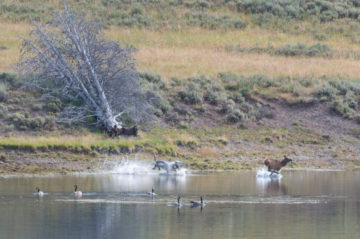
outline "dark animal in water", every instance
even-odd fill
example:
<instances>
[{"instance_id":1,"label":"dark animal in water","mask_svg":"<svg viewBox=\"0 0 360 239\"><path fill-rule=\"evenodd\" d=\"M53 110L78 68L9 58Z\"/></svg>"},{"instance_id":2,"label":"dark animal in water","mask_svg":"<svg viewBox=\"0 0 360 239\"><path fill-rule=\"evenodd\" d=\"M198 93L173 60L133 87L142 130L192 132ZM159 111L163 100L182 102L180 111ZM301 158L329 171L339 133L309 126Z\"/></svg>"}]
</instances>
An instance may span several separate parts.
<instances>
[{"instance_id":1,"label":"dark animal in water","mask_svg":"<svg viewBox=\"0 0 360 239\"><path fill-rule=\"evenodd\" d=\"M204 207L205 203L203 201L203 196L200 196L200 202L194 201L190 201L190 205L192 208L196 207L200 207L198 206L203 207Z\"/></svg>"},{"instance_id":2,"label":"dark animal in water","mask_svg":"<svg viewBox=\"0 0 360 239\"><path fill-rule=\"evenodd\" d=\"M279 174L279 170L280 171L282 167L284 167L287 163L292 162L292 159L291 159L284 155L284 159L281 161L273 159L266 159L264 162L265 166L269 167L268 168L268 171L271 172L271 176L274 172L275 173Z\"/></svg>"},{"instance_id":3,"label":"dark animal in water","mask_svg":"<svg viewBox=\"0 0 360 239\"><path fill-rule=\"evenodd\" d=\"M153 153L155 164L153 168L154 171L157 167L159 171L161 168L167 171L168 173L169 171L169 167L168 163L162 160L157 160L156 153Z\"/></svg>"},{"instance_id":4,"label":"dark animal in water","mask_svg":"<svg viewBox=\"0 0 360 239\"><path fill-rule=\"evenodd\" d=\"M123 128L125 127L119 128L115 125L114 125L108 133L110 137L118 136L120 135L133 136L137 136L138 134L138 130L137 126L135 126L128 128Z\"/></svg>"},{"instance_id":5,"label":"dark animal in water","mask_svg":"<svg viewBox=\"0 0 360 239\"><path fill-rule=\"evenodd\" d=\"M171 162L169 163L172 171L175 171L179 169L185 165L179 161L173 161L175 162Z\"/></svg>"},{"instance_id":6,"label":"dark animal in water","mask_svg":"<svg viewBox=\"0 0 360 239\"><path fill-rule=\"evenodd\" d=\"M171 171L175 171L179 169L183 166L184 166L181 162L177 161L173 162L169 162L161 160L157 160L156 155L156 153L153 153L155 164L153 168L154 171L157 167L159 171L161 168L167 171L168 174Z\"/></svg>"}]
</instances>

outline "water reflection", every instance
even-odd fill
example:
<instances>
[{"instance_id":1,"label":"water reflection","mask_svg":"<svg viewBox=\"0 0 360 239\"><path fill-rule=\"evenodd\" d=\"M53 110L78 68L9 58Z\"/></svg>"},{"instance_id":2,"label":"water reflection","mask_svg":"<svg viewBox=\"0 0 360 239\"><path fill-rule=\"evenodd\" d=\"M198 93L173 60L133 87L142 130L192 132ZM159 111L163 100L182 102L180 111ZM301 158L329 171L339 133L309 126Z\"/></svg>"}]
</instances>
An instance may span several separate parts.
<instances>
[{"instance_id":1,"label":"water reflection","mask_svg":"<svg viewBox=\"0 0 360 239\"><path fill-rule=\"evenodd\" d=\"M279 177L257 177L256 179L257 187L264 193L262 194L271 195L287 195L287 186L281 183L281 178Z\"/></svg>"}]
</instances>

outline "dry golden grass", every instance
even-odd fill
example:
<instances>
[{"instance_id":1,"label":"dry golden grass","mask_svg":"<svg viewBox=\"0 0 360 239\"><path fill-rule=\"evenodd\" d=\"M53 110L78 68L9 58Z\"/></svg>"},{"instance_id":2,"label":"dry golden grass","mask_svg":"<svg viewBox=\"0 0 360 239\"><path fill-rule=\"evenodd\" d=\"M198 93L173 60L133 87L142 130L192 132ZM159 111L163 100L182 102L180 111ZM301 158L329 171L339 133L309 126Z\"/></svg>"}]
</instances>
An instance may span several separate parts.
<instances>
[{"instance_id":1,"label":"dry golden grass","mask_svg":"<svg viewBox=\"0 0 360 239\"><path fill-rule=\"evenodd\" d=\"M139 68L143 70L152 70L167 78L175 76L180 78L195 75L193 74L215 75L220 72L227 71L242 75L261 74L272 76L284 75L285 76L313 76L320 77L324 75L336 77L336 76L356 78L359 77L360 61L349 59L335 59L292 57L272 56L261 54L233 54L221 51L201 49L181 48L165 48L145 47L135 54L138 61Z\"/></svg>"},{"instance_id":2,"label":"dry golden grass","mask_svg":"<svg viewBox=\"0 0 360 239\"><path fill-rule=\"evenodd\" d=\"M200 49L206 49L213 50L218 48L222 48L227 45L239 45L246 48L255 46L266 47L269 45L275 46L282 46L286 44L292 44L303 43L309 45L317 44L320 41L315 40L311 34L307 34L295 35L273 30L268 30L256 27L252 28L247 28L243 30L226 30L228 31L218 30L214 31L197 28L188 28L175 31L164 30L160 31L154 31L143 29L121 29L117 27L112 27L105 32L109 38L135 45L136 46L142 46L168 48L181 48L188 47ZM330 45L333 49L344 50L355 49L360 50L360 46L344 36L335 34L330 38L320 43Z\"/></svg>"},{"instance_id":3,"label":"dry golden grass","mask_svg":"<svg viewBox=\"0 0 360 239\"><path fill-rule=\"evenodd\" d=\"M103 136L94 134L89 134L81 136L72 136L68 135L64 136L22 136L10 137L4 138L0 137L0 144L26 144L38 146L41 145L78 145L89 146L103 141L112 141L107 137Z\"/></svg>"},{"instance_id":4,"label":"dry golden grass","mask_svg":"<svg viewBox=\"0 0 360 239\"><path fill-rule=\"evenodd\" d=\"M215 75L219 72L230 71L241 75L262 74L273 76L281 75L292 76L314 76L319 77L324 75L336 77L336 76L357 78L360 67L360 61L352 59L332 59L273 56L262 54L229 53L224 50L224 46L238 44L242 47L250 47L256 45L265 47L270 44L276 46L287 44L305 43L309 45L317 43L310 35L303 35L299 36L257 28L248 28L244 30L230 31L211 31L197 28L174 31L153 31L141 29L122 29L113 27L106 31L107 37L129 44L135 45L139 50L134 54L138 62L138 69L144 71L153 71L159 73L166 79L173 77L182 78L198 74ZM31 28L30 24L22 23L9 23L3 20L0 23L0 45L8 47L0 52L0 71L13 71L15 65L19 58L21 42L17 35L27 36ZM359 46L340 36L335 35L324 43L337 50L360 50Z\"/></svg>"},{"instance_id":5,"label":"dry golden grass","mask_svg":"<svg viewBox=\"0 0 360 239\"><path fill-rule=\"evenodd\" d=\"M21 41L18 35L27 36L29 33L31 28L30 24L22 23L13 24L15 23L9 23L5 21L0 21L0 46L4 46L8 49L0 50L0 71L13 71L16 63L19 59L20 53Z\"/></svg>"}]
</instances>

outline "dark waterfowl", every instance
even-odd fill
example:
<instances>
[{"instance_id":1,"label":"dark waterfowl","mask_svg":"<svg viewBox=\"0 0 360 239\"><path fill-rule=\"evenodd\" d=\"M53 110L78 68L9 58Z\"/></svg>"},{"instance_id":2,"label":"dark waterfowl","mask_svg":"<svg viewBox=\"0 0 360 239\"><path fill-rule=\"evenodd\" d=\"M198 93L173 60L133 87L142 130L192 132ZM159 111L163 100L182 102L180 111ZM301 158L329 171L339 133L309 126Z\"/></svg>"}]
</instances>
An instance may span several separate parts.
<instances>
[{"instance_id":1,"label":"dark waterfowl","mask_svg":"<svg viewBox=\"0 0 360 239\"><path fill-rule=\"evenodd\" d=\"M147 195L152 196L152 197L157 195L155 192L154 188L153 187L151 192L147 192Z\"/></svg>"},{"instance_id":2,"label":"dark waterfowl","mask_svg":"<svg viewBox=\"0 0 360 239\"><path fill-rule=\"evenodd\" d=\"M180 203L181 198L179 195L177 198L177 202L169 204L169 206L174 207L178 207L178 208L182 206L181 201Z\"/></svg>"},{"instance_id":3,"label":"dark waterfowl","mask_svg":"<svg viewBox=\"0 0 360 239\"><path fill-rule=\"evenodd\" d=\"M40 197L44 196L44 192L39 189L41 188L37 187L36 188L36 193L35 194Z\"/></svg>"},{"instance_id":4,"label":"dark waterfowl","mask_svg":"<svg viewBox=\"0 0 360 239\"><path fill-rule=\"evenodd\" d=\"M204 207L205 205L205 203L203 201L203 196L200 196L200 202L196 201L190 201L190 205L192 208L195 207Z\"/></svg>"},{"instance_id":5,"label":"dark waterfowl","mask_svg":"<svg viewBox=\"0 0 360 239\"><path fill-rule=\"evenodd\" d=\"M82 191L78 191L77 188L78 190L78 186L76 185L74 185L74 193L75 197L82 197Z\"/></svg>"}]
</instances>

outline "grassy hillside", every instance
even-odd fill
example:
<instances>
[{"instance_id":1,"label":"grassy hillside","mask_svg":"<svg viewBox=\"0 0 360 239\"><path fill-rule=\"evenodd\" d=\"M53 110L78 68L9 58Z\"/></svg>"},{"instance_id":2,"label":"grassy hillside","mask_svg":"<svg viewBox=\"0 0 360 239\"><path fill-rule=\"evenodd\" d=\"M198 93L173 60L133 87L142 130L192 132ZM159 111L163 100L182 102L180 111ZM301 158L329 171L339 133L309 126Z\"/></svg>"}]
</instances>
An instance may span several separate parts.
<instances>
[{"instance_id":1,"label":"grassy hillside","mask_svg":"<svg viewBox=\"0 0 360 239\"><path fill-rule=\"evenodd\" d=\"M57 119L64 103L56 99L44 99L39 92L30 91L22 88L22 83L15 75L1 74L0 81L0 141L2 162L6 162L5 171L29 172L15 163L19 158L14 150L24 151L31 160L35 158L69 158L71 154L93 159L106 155L116 155L122 153L138 153L149 159L148 151L156 151L165 157L182 159L188 166L195 168L250 168L260 165L266 156L280 157L284 154L293 155L296 160L294 166L331 167L357 167L359 163L360 82L359 78L360 60L360 26L358 21L360 6L357 1L293 1L287 0L259 1L208 1L204 0L184 1L153 1L81 0L71 4L74 8L100 20L106 25L105 36L136 48L135 56L143 88L159 99L153 105L156 119L152 126L142 126L140 138L109 139L104 133L83 124L59 123ZM31 29L30 19L35 19L47 23L51 18L51 11L63 8L60 1L5 1L0 2L0 72L13 72L19 57L21 45L18 35L27 36ZM89 167L85 164L75 168L80 171ZM64 171L74 166L70 163Z\"/></svg>"}]
</instances>

